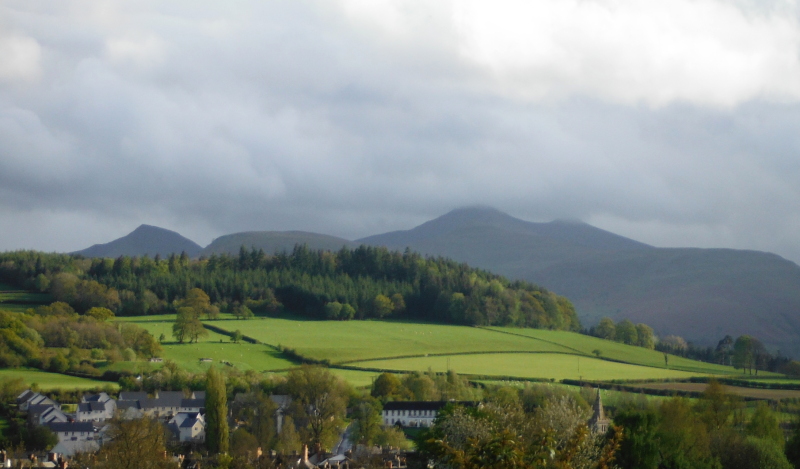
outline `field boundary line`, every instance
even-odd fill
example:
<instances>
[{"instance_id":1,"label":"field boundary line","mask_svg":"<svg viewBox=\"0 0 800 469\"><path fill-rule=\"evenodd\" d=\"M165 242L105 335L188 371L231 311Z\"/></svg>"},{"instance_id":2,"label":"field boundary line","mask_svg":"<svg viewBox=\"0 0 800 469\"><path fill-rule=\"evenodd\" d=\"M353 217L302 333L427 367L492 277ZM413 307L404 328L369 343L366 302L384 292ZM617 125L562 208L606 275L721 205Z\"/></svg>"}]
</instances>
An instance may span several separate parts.
<instances>
[{"instance_id":1,"label":"field boundary line","mask_svg":"<svg viewBox=\"0 0 800 469\"><path fill-rule=\"evenodd\" d=\"M490 328L486 326L473 326L480 329L498 333L506 334L543 342L562 347L572 350L582 355L590 356L590 355L573 347L547 340L507 331L503 331Z\"/></svg>"},{"instance_id":2,"label":"field boundary line","mask_svg":"<svg viewBox=\"0 0 800 469\"><path fill-rule=\"evenodd\" d=\"M473 326L475 327L489 331L517 336L540 341L561 346L569 349L574 350L583 356L618 363L639 366L663 370L671 370L706 374L710 376L721 376L707 371L700 369L686 367L680 368L672 368L646 364L634 363L603 356L595 357L592 355L569 346L546 340L521 334L493 329L486 326ZM731 373L734 377L739 375ZM686 357L678 357L682 359ZM698 362L702 364L706 362ZM678 356L670 354L672 356Z\"/></svg>"},{"instance_id":3,"label":"field boundary line","mask_svg":"<svg viewBox=\"0 0 800 469\"><path fill-rule=\"evenodd\" d=\"M418 354L399 356L351 360L344 361L336 363L338 365L347 365L355 363L378 361L382 361L398 359L420 358L471 355L496 354L547 354L576 355L572 353L557 351L512 351L487 351L465 352L439 353Z\"/></svg>"}]
</instances>

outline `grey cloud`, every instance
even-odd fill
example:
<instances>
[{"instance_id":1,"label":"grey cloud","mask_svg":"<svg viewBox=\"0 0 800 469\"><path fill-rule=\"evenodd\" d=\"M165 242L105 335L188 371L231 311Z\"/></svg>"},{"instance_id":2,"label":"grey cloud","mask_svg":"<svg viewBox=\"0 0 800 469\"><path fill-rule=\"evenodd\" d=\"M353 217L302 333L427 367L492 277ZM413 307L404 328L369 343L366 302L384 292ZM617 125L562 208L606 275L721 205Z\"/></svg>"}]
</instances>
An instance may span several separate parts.
<instances>
[{"instance_id":1,"label":"grey cloud","mask_svg":"<svg viewBox=\"0 0 800 469\"><path fill-rule=\"evenodd\" d=\"M794 239L800 225L798 183L799 105L757 99L727 110L677 102L658 108L619 103L586 93L555 100L534 101L496 92L489 73L458 55L451 30L436 36L437 19L420 27L420 39L392 38L353 20L334 5L305 2L244 3L241 10L205 5L120 4L120 11L90 3L68 8L12 1L3 8L16 33L35 39L42 49L40 78L0 88L0 249L31 248L74 250L123 235L140 223L160 224L204 243L223 233L258 229L307 229L352 238L415 225L460 205L489 204L526 219L579 218L657 245L706 245L771 250L800 261Z\"/></svg>"}]
</instances>

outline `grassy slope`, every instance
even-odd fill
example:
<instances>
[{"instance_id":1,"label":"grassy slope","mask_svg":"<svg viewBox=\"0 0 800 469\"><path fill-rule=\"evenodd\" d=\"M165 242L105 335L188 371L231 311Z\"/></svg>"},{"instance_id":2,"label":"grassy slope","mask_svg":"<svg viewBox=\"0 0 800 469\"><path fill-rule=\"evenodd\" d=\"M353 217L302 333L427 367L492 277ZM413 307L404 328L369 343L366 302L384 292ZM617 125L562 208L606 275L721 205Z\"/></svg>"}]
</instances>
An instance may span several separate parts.
<instances>
[{"instance_id":1,"label":"grassy slope","mask_svg":"<svg viewBox=\"0 0 800 469\"><path fill-rule=\"evenodd\" d=\"M208 336L200 339L198 343L190 343L179 344L171 338L172 326L175 316L171 315L153 316L117 318L118 320L136 324L146 329L157 338L163 333L168 339L162 346L163 350L162 357L176 362L181 368L191 372L205 371L211 364L200 364L199 358L212 358L217 365L223 360L231 362L237 369L242 370L254 369L260 371L285 369L296 365L292 362L281 357L279 353L266 345L243 343L235 344L231 342L229 337L210 331ZM122 362L114 366L126 366Z\"/></svg>"},{"instance_id":2,"label":"grassy slope","mask_svg":"<svg viewBox=\"0 0 800 469\"><path fill-rule=\"evenodd\" d=\"M442 356L384 360L352 363L352 365L394 370L414 371L431 369L436 372L445 372L449 368L464 374L496 376L511 376L524 378L569 379L601 380L624 379L643 379L686 378L703 373L693 373L612 362L583 356L545 353L511 353L507 354L455 355L447 357Z\"/></svg>"},{"instance_id":3,"label":"grassy slope","mask_svg":"<svg viewBox=\"0 0 800 469\"><path fill-rule=\"evenodd\" d=\"M530 337L537 340L544 340L556 342L587 355L592 355L594 350L600 350L602 353L601 357L633 364L662 368L666 368L663 353L653 350L636 347L570 332L515 328L488 328L490 329ZM671 355L669 355L669 369L710 374L740 374L731 367L706 363Z\"/></svg>"},{"instance_id":4,"label":"grassy slope","mask_svg":"<svg viewBox=\"0 0 800 469\"><path fill-rule=\"evenodd\" d=\"M4 369L0 370L0 380L23 378L27 384L37 383L42 390L47 390L59 388L70 389L85 389L108 386L119 387L116 383L88 379L31 369Z\"/></svg>"},{"instance_id":5,"label":"grassy slope","mask_svg":"<svg viewBox=\"0 0 800 469\"><path fill-rule=\"evenodd\" d=\"M475 352L555 352L559 354L478 355L451 355L451 367L461 373L553 378L580 377L576 357L564 358L561 354L583 354L582 362L591 363L586 371L599 370L596 378L589 378L587 374L584 379L631 379L682 378L701 375L739 375L737 371L729 367L699 362L671 355L669 369L664 366L663 353L567 332L526 329L481 328L386 321L303 321L269 318L245 322L235 320L215 321L215 325L229 330L242 329L249 335L263 342L295 348L302 355L319 359L327 359L334 363L352 362L352 366L405 370L446 369L447 357L428 357L408 358L401 361L365 361L379 358L402 357L412 355L457 354ZM640 366L630 368L629 372L622 369L631 366L604 360L596 360L591 355L595 349L601 349L603 357ZM529 364L537 360L544 368L542 373L523 370L514 362ZM573 359L575 366L559 375L559 367L569 366ZM463 362L466 367L455 365Z\"/></svg>"},{"instance_id":6,"label":"grassy slope","mask_svg":"<svg viewBox=\"0 0 800 469\"><path fill-rule=\"evenodd\" d=\"M318 321L267 318L248 321L229 320L213 321L214 325L229 330L241 329L245 334L265 343L295 348L301 355L317 359L327 359L334 363L360 360L414 355L463 353L493 351L508 351L554 352L573 353L567 348L559 345L506 334L502 334L471 327L390 321Z\"/></svg>"}]
</instances>

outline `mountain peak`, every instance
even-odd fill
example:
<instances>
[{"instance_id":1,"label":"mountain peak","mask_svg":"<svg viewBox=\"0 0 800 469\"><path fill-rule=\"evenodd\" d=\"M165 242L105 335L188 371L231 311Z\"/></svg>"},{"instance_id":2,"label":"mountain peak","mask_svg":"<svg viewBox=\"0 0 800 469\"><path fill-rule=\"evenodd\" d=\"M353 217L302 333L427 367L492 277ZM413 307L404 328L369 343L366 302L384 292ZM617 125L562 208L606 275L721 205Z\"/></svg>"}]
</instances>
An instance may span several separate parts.
<instances>
[{"instance_id":1,"label":"mountain peak","mask_svg":"<svg viewBox=\"0 0 800 469\"><path fill-rule=\"evenodd\" d=\"M146 255L153 256L158 255L164 256L185 252L191 257L197 256L202 248L196 243L186 238L174 231L152 225L142 224L129 234L108 243L94 245L88 248L74 253L89 257L108 257L115 258L123 255L128 256L142 256Z\"/></svg>"}]
</instances>

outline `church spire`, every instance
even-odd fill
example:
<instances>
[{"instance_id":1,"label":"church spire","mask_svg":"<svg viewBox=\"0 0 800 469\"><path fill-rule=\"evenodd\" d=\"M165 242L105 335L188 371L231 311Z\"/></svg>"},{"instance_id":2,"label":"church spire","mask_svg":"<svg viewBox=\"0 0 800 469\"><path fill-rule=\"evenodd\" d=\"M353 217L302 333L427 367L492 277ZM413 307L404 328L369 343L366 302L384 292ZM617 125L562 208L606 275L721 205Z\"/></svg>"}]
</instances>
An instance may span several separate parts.
<instances>
[{"instance_id":1,"label":"church spire","mask_svg":"<svg viewBox=\"0 0 800 469\"><path fill-rule=\"evenodd\" d=\"M596 432L603 433L607 432L610 421L605 415L605 414L601 398L601 394L599 389L597 389L596 399L593 406L593 414L588 423L589 428Z\"/></svg>"}]
</instances>

